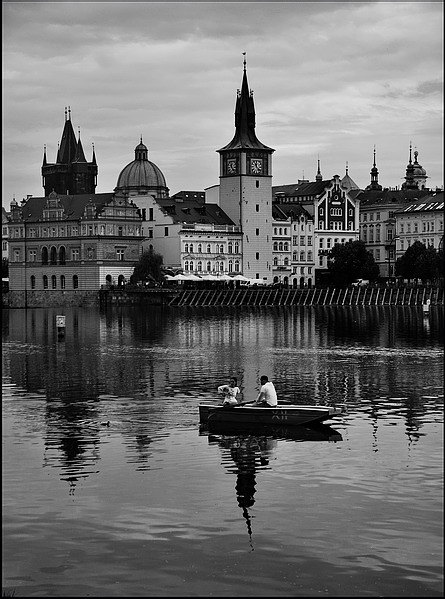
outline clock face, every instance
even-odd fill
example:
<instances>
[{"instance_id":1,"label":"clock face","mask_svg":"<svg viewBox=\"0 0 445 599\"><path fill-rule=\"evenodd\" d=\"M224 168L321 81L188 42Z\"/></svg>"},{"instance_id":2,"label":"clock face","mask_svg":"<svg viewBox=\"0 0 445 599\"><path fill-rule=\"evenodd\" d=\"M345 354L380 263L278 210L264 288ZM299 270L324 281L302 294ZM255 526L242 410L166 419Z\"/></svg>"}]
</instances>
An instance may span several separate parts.
<instances>
[{"instance_id":1,"label":"clock face","mask_svg":"<svg viewBox=\"0 0 445 599\"><path fill-rule=\"evenodd\" d=\"M237 164L236 159L228 159L227 162L227 173L232 174L236 173L237 169Z\"/></svg>"},{"instance_id":2,"label":"clock face","mask_svg":"<svg viewBox=\"0 0 445 599\"><path fill-rule=\"evenodd\" d=\"M262 159L251 159L250 163L251 167L251 172L255 174L259 174L262 173Z\"/></svg>"}]
</instances>

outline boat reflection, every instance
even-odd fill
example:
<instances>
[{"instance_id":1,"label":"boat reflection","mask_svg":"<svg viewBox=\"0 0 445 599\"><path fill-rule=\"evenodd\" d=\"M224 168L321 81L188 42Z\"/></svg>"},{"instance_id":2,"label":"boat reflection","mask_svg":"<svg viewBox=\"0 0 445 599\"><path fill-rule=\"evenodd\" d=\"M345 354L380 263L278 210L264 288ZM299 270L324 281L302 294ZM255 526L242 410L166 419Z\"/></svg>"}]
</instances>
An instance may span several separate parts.
<instances>
[{"instance_id":1,"label":"boat reflection","mask_svg":"<svg viewBox=\"0 0 445 599\"><path fill-rule=\"evenodd\" d=\"M209 445L218 445L222 451L223 465L230 472L236 475L236 482L235 486L237 501L246 522L251 550L254 550L252 539L252 517L249 510L255 503L256 481L256 473L260 470L270 469L270 459L279 442L284 441L302 442L307 441L324 441L333 442L342 441L341 434L327 425L320 424L309 427L303 426L270 426L264 427L239 425L219 423L200 428L200 435L207 436Z\"/></svg>"}]
</instances>

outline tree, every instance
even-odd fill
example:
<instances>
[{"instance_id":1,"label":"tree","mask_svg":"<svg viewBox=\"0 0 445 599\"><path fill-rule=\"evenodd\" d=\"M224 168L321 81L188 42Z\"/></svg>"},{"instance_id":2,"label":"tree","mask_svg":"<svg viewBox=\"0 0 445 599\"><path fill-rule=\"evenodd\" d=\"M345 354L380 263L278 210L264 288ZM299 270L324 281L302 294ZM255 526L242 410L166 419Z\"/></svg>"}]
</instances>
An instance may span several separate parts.
<instances>
[{"instance_id":1,"label":"tree","mask_svg":"<svg viewBox=\"0 0 445 599\"><path fill-rule=\"evenodd\" d=\"M134 285L140 281L143 282L153 281L160 282L164 280L164 276L162 272L163 258L160 254L158 254L151 248L141 254L139 261L135 264L133 273L130 279Z\"/></svg>"},{"instance_id":2,"label":"tree","mask_svg":"<svg viewBox=\"0 0 445 599\"><path fill-rule=\"evenodd\" d=\"M427 280L436 281L443 276L442 268L443 264L443 252L437 252L433 246L426 247L422 242L416 241L411 245L401 257L397 259L395 267L395 274L405 279L421 279L424 284Z\"/></svg>"},{"instance_id":3,"label":"tree","mask_svg":"<svg viewBox=\"0 0 445 599\"><path fill-rule=\"evenodd\" d=\"M9 263L7 258L3 258L2 261L2 278L8 278L9 276Z\"/></svg>"},{"instance_id":4,"label":"tree","mask_svg":"<svg viewBox=\"0 0 445 599\"><path fill-rule=\"evenodd\" d=\"M336 243L328 255L328 269L330 273L330 281L332 285L340 286L345 286L352 283L355 279L360 278L372 281L376 280L379 276L379 269L371 252L367 251L364 241L350 241L343 244Z\"/></svg>"}]
</instances>

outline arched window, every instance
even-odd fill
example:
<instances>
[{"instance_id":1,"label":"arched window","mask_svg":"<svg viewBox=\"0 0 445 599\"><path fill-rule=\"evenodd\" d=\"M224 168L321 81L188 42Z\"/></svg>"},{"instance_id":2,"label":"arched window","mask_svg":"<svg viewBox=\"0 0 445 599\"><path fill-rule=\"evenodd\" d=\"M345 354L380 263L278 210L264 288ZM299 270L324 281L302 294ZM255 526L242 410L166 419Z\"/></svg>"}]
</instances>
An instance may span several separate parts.
<instances>
[{"instance_id":1,"label":"arched window","mask_svg":"<svg viewBox=\"0 0 445 599\"><path fill-rule=\"evenodd\" d=\"M278 251L278 242L274 242L273 246L273 250L276 251Z\"/></svg>"},{"instance_id":2,"label":"arched window","mask_svg":"<svg viewBox=\"0 0 445 599\"><path fill-rule=\"evenodd\" d=\"M288 266L289 262L288 258L286 258L288 257L284 258L284 265L287 266Z\"/></svg>"},{"instance_id":3,"label":"arched window","mask_svg":"<svg viewBox=\"0 0 445 599\"><path fill-rule=\"evenodd\" d=\"M295 250L292 255L292 261L295 262L299 259L297 257L297 253Z\"/></svg>"},{"instance_id":4,"label":"arched window","mask_svg":"<svg viewBox=\"0 0 445 599\"><path fill-rule=\"evenodd\" d=\"M198 253L202 253L202 245L200 242L198 245L197 251Z\"/></svg>"},{"instance_id":5,"label":"arched window","mask_svg":"<svg viewBox=\"0 0 445 599\"><path fill-rule=\"evenodd\" d=\"M43 247L42 250L42 265L44 265L48 264L48 251L47 247Z\"/></svg>"},{"instance_id":6,"label":"arched window","mask_svg":"<svg viewBox=\"0 0 445 599\"><path fill-rule=\"evenodd\" d=\"M47 275L43 275L43 287L44 289L48 289L48 279Z\"/></svg>"},{"instance_id":7,"label":"arched window","mask_svg":"<svg viewBox=\"0 0 445 599\"><path fill-rule=\"evenodd\" d=\"M273 265L276 266L278 266L278 258L276 257L274 257L273 261Z\"/></svg>"},{"instance_id":8,"label":"arched window","mask_svg":"<svg viewBox=\"0 0 445 599\"><path fill-rule=\"evenodd\" d=\"M187 273L189 269L189 262L187 259L184 263L184 269Z\"/></svg>"},{"instance_id":9,"label":"arched window","mask_svg":"<svg viewBox=\"0 0 445 599\"><path fill-rule=\"evenodd\" d=\"M223 244L220 244L219 247L219 253L222 254L224 253L224 248Z\"/></svg>"},{"instance_id":10,"label":"arched window","mask_svg":"<svg viewBox=\"0 0 445 599\"><path fill-rule=\"evenodd\" d=\"M193 253L193 245L194 244L190 243L189 250L190 253Z\"/></svg>"},{"instance_id":11,"label":"arched window","mask_svg":"<svg viewBox=\"0 0 445 599\"><path fill-rule=\"evenodd\" d=\"M53 265L57 264L57 251L55 246L52 246L50 250L50 263Z\"/></svg>"},{"instance_id":12,"label":"arched window","mask_svg":"<svg viewBox=\"0 0 445 599\"><path fill-rule=\"evenodd\" d=\"M77 275L73 275L73 289L78 289L78 277Z\"/></svg>"},{"instance_id":13,"label":"arched window","mask_svg":"<svg viewBox=\"0 0 445 599\"><path fill-rule=\"evenodd\" d=\"M211 253L211 245L209 242L206 247L206 249L207 253Z\"/></svg>"},{"instance_id":14,"label":"arched window","mask_svg":"<svg viewBox=\"0 0 445 599\"><path fill-rule=\"evenodd\" d=\"M283 243L281 242L279 242L278 246L278 250L281 251L283 251Z\"/></svg>"},{"instance_id":15,"label":"arched window","mask_svg":"<svg viewBox=\"0 0 445 599\"><path fill-rule=\"evenodd\" d=\"M52 285L52 289L56 289L57 287L57 283L56 276L54 275L52 275L51 280Z\"/></svg>"},{"instance_id":16,"label":"arched window","mask_svg":"<svg viewBox=\"0 0 445 599\"><path fill-rule=\"evenodd\" d=\"M187 253L189 252L189 246L187 242L184 247L184 252Z\"/></svg>"},{"instance_id":17,"label":"arched window","mask_svg":"<svg viewBox=\"0 0 445 599\"><path fill-rule=\"evenodd\" d=\"M211 267L211 261L207 261L206 266L207 272L211 272L212 268Z\"/></svg>"},{"instance_id":18,"label":"arched window","mask_svg":"<svg viewBox=\"0 0 445 599\"><path fill-rule=\"evenodd\" d=\"M232 242L229 242L228 245L228 253L231 254L233 253L233 246Z\"/></svg>"},{"instance_id":19,"label":"arched window","mask_svg":"<svg viewBox=\"0 0 445 599\"><path fill-rule=\"evenodd\" d=\"M231 260L229 260L228 265L228 271L229 273L233 272L233 261Z\"/></svg>"},{"instance_id":20,"label":"arched window","mask_svg":"<svg viewBox=\"0 0 445 599\"><path fill-rule=\"evenodd\" d=\"M235 260L235 271L238 272L240 271L240 264L239 260Z\"/></svg>"},{"instance_id":21,"label":"arched window","mask_svg":"<svg viewBox=\"0 0 445 599\"><path fill-rule=\"evenodd\" d=\"M224 270L224 265L223 261L220 261L218 264L218 268L220 272L223 272Z\"/></svg>"},{"instance_id":22,"label":"arched window","mask_svg":"<svg viewBox=\"0 0 445 599\"><path fill-rule=\"evenodd\" d=\"M35 289L36 287L36 280L34 275L32 275L31 278L31 289Z\"/></svg>"},{"instance_id":23,"label":"arched window","mask_svg":"<svg viewBox=\"0 0 445 599\"><path fill-rule=\"evenodd\" d=\"M235 249L234 253L237 254L239 253L239 242L235 242L234 247L234 251Z\"/></svg>"},{"instance_id":24,"label":"arched window","mask_svg":"<svg viewBox=\"0 0 445 599\"><path fill-rule=\"evenodd\" d=\"M60 280L60 287L61 289L65 289L66 285L65 276L63 275L61 275Z\"/></svg>"},{"instance_id":25,"label":"arched window","mask_svg":"<svg viewBox=\"0 0 445 599\"><path fill-rule=\"evenodd\" d=\"M64 246L61 246L59 249L59 264L64 265L65 265L66 261L66 250Z\"/></svg>"},{"instance_id":26,"label":"arched window","mask_svg":"<svg viewBox=\"0 0 445 599\"><path fill-rule=\"evenodd\" d=\"M284 242L283 247L285 252L289 251L289 246L288 242Z\"/></svg>"},{"instance_id":27,"label":"arched window","mask_svg":"<svg viewBox=\"0 0 445 599\"><path fill-rule=\"evenodd\" d=\"M198 272L202 272L202 261L198 261L197 264L197 270ZM199 248L201 246L198 246L198 250Z\"/></svg>"},{"instance_id":28,"label":"arched window","mask_svg":"<svg viewBox=\"0 0 445 599\"><path fill-rule=\"evenodd\" d=\"M301 251L300 254L300 262L304 262L305 260L305 255L304 251Z\"/></svg>"},{"instance_id":29,"label":"arched window","mask_svg":"<svg viewBox=\"0 0 445 599\"><path fill-rule=\"evenodd\" d=\"M308 251L308 253L307 258L310 263L313 260L312 251Z\"/></svg>"}]
</instances>

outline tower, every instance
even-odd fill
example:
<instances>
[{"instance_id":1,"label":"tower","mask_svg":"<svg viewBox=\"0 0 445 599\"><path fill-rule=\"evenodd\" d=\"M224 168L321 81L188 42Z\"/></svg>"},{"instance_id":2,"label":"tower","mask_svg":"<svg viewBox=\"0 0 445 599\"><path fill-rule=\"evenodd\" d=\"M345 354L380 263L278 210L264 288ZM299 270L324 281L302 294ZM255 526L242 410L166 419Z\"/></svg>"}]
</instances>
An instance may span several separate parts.
<instances>
[{"instance_id":1,"label":"tower","mask_svg":"<svg viewBox=\"0 0 445 599\"><path fill-rule=\"evenodd\" d=\"M71 121L71 108L65 108L65 122L61 140L59 146L55 163L47 163L46 146L44 150L43 162L41 170L42 176L42 185L45 191L45 196L48 196L52 190L59 194L68 194L72 195L81 194L94 194L97 183L97 177L98 169L93 145L93 149L92 160L89 164L86 160L79 132L77 141Z\"/></svg>"},{"instance_id":2,"label":"tower","mask_svg":"<svg viewBox=\"0 0 445 599\"><path fill-rule=\"evenodd\" d=\"M379 172L376 166L376 156L375 145L374 147L374 155L373 166L370 172L371 178L370 183L371 184L366 187L366 190L382 190L382 186L380 185L378 180Z\"/></svg>"},{"instance_id":3,"label":"tower","mask_svg":"<svg viewBox=\"0 0 445 599\"><path fill-rule=\"evenodd\" d=\"M220 160L219 205L243 232L243 274L250 278L267 279L270 283L272 270L272 157L273 149L263 144L257 139L255 131L255 111L253 93L248 87L245 53L244 52L242 88L237 93L235 112L235 133L231 142L219 150Z\"/></svg>"},{"instance_id":4,"label":"tower","mask_svg":"<svg viewBox=\"0 0 445 599\"><path fill-rule=\"evenodd\" d=\"M412 144L410 143L409 163L406 168L405 182L401 185L401 189L405 190L409 190L418 189L418 184L415 178L415 168L412 162Z\"/></svg>"}]
</instances>

